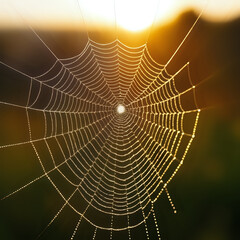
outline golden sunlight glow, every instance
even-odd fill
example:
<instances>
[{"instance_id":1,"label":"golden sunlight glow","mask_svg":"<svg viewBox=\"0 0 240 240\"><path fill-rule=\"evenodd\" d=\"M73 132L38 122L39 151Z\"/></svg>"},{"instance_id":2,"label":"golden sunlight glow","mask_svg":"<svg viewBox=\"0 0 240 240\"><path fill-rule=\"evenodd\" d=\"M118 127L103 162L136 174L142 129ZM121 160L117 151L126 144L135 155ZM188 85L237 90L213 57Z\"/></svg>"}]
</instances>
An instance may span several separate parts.
<instances>
[{"instance_id":1,"label":"golden sunlight glow","mask_svg":"<svg viewBox=\"0 0 240 240\"><path fill-rule=\"evenodd\" d=\"M122 0L116 2L116 14L117 24L124 28L128 30L135 31L143 30L144 29L152 25L156 17L163 19L168 17L170 12L174 7L174 2L177 0L169 0L165 1L153 0L144 1L134 0L128 1L130 0Z\"/></svg>"},{"instance_id":2,"label":"golden sunlight glow","mask_svg":"<svg viewBox=\"0 0 240 240\"><path fill-rule=\"evenodd\" d=\"M133 31L139 31L145 29L153 24L164 23L171 20L176 17L182 12L187 9L194 9L198 13L206 6L203 16L205 19L213 21L226 21L240 16L240 0L151 0L50 0L14 0L8 1L4 0L0 0L0 28L5 27L17 27L26 26L26 22L34 27L49 28L75 28L84 27L84 21L87 28L102 25L107 25L121 27Z\"/></svg>"},{"instance_id":3,"label":"golden sunlight glow","mask_svg":"<svg viewBox=\"0 0 240 240\"><path fill-rule=\"evenodd\" d=\"M122 0L121 2L120 0L116 6L116 11L117 17L116 19L118 24L122 27L128 30L135 31L141 30L151 25L151 24L153 20L152 13L154 9L153 5L155 5L152 3L156 1L154 0L148 0L149 4L146 4L146 2L135 0L130 1L128 0Z\"/></svg>"}]
</instances>

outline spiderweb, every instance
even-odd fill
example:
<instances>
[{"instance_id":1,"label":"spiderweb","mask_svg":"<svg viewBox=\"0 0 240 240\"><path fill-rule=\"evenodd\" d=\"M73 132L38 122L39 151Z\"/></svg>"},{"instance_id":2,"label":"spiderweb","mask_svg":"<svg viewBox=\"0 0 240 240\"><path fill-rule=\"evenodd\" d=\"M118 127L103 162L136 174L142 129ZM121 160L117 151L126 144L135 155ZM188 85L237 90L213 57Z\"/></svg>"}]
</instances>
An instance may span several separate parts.
<instances>
[{"instance_id":1,"label":"spiderweb","mask_svg":"<svg viewBox=\"0 0 240 240\"><path fill-rule=\"evenodd\" d=\"M21 146L27 151L32 149L42 168L42 174L3 198L3 200L33 184L43 178L47 178L64 203L46 227L47 229L62 212L67 205L79 216L71 235L72 240L79 232L79 227L83 221L92 226L92 239L96 239L101 235L101 231L105 230L109 231L109 239L113 239L120 232L126 232L128 239L133 239L132 231L140 226L145 228L145 239L150 239L149 226L151 220L155 226L156 237L160 240L160 234L155 209L158 198L165 192L175 212L175 208L172 202L167 186L180 168L195 136L200 110L197 105L195 93L195 87L192 83L189 72L189 62L172 75L167 70L167 64L162 65L153 60L146 44L138 47L129 47L117 39L109 43L102 44L94 41L88 37L88 41L82 52L74 57L62 59L56 58L55 62L48 71L38 76L30 76L3 63L2 64L24 76L27 89L25 101L21 104L1 100L0 104L18 111L25 116L28 133L23 141L1 144L0 151L9 148L14 149ZM125 107L124 111L118 111L118 106Z\"/></svg>"}]
</instances>

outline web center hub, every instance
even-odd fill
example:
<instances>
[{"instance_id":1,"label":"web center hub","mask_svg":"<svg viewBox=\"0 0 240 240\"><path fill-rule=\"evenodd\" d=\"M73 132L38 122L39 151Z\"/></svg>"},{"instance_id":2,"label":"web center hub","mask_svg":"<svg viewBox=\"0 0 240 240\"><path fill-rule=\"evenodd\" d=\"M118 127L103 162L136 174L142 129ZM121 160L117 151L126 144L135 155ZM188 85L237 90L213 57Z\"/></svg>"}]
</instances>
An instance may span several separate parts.
<instances>
[{"instance_id":1,"label":"web center hub","mask_svg":"<svg viewBox=\"0 0 240 240\"><path fill-rule=\"evenodd\" d=\"M116 107L118 108L116 109L118 114L123 114L126 110L124 105L120 104Z\"/></svg>"}]
</instances>

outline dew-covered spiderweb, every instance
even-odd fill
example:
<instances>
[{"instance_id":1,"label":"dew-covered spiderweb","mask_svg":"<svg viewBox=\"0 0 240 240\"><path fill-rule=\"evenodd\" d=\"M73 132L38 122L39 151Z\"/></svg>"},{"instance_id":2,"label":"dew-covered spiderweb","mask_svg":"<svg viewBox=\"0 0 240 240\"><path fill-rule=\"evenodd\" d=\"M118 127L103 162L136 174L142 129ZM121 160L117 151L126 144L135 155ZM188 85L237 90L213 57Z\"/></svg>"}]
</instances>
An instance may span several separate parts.
<instances>
[{"instance_id":1,"label":"dew-covered spiderweb","mask_svg":"<svg viewBox=\"0 0 240 240\"><path fill-rule=\"evenodd\" d=\"M26 90L24 98L22 102L11 101L11 90L0 101L2 112L13 111L22 116L26 126L17 126L24 129L26 134L20 137L21 141L1 142L0 151L10 150L15 151L20 148L27 152L33 152L42 169L43 173L2 198L6 201L46 177L64 203L49 221L47 228L61 215L66 207L70 207L73 212L78 216L77 221L72 222L72 231L69 235L71 240L81 235L80 225L88 223L91 239L101 239L101 232L108 231L108 239L118 239L118 234L124 232L127 239L134 239L134 230L143 227L144 233L143 239L161 239L158 218L155 211L159 206L155 203L165 193L175 213L176 210L167 189L168 185L182 165L191 144L195 136L200 110L197 105L195 93L195 87L192 83L189 71L189 63L184 64L176 73L169 73L167 69L168 63L162 65L156 62L151 56L147 44L136 47L130 47L126 45L117 38L113 41L108 43L99 43L89 38L82 52L70 58L60 59L55 55L56 60L49 70L38 76L30 76L2 62L0 63L10 71L15 71L25 80L17 84L23 84ZM150 225L154 224L155 234L153 238L149 230Z\"/></svg>"}]
</instances>

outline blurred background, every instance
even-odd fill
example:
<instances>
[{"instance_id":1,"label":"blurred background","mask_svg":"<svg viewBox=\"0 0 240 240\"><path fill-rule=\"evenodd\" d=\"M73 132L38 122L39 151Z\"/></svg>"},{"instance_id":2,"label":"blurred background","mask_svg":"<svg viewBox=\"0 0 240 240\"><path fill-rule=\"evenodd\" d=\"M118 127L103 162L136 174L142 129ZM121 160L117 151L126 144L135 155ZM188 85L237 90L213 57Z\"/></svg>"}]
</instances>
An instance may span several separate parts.
<instances>
[{"instance_id":1,"label":"blurred background","mask_svg":"<svg viewBox=\"0 0 240 240\"><path fill-rule=\"evenodd\" d=\"M193 0L178 0L118 1L104 0L100 1L86 0L77 1L55 0L36 0L8 1L0 0L0 101L25 106L27 97L29 80L1 63L6 64L32 76L38 75L49 69L56 59L31 29L32 28L55 54L59 58L71 57L81 52L89 37L95 41L102 43L113 41L118 37L125 45L138 46L147 42L150 53L157 62L164 64L170 59L204 8L204 11L191 33L173 59L168 67L168 71L173 74L189 60L192 80L196 86L198 104L202 110L195 138L183 165L168 188L178 213L174 215L165 193L161 196L155 207L162 239L221 240L240 239L240 190L240 110L240 0L212 0L207 1ZM34 239L48 223L63 203L46 178L40 180L24 190L1 202L0 227L0 237L5 240ZM13 191L41 174L41 168L30 145L29 149L18 147L0 149L0 192L2 197ZM25 114L0 102L0 145L26 141L28 135ZM54 223L42 239L67 239L73 230L71 210L66 211Z\"/></svg>"}]
</instances>

